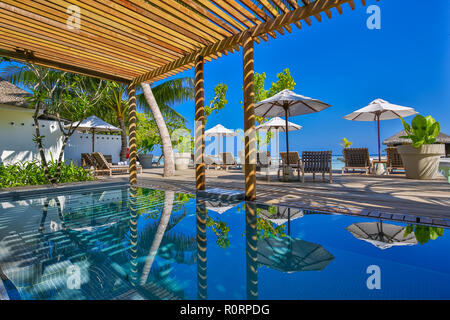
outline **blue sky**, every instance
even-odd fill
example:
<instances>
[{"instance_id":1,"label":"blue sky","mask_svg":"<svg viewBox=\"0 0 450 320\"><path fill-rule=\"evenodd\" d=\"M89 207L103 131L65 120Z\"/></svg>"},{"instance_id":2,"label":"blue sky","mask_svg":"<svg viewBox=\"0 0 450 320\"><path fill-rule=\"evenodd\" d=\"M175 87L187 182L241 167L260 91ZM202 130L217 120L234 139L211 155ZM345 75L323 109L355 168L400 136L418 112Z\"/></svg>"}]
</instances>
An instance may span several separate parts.
<instances>
[{"instance_id":1,"label":"blue sky","mask_svg":"<svg viewBox=\"0 0 450 320\"><path fill-rule=\"evenodd\" d=\"M333 150L334 154L341 154L340 140L345 137L352 141L354 147L368 147L371 154L377 154L377 131L375 122L362 122L343 120L343 116L366 105L378 97L393 103L412 107L424 115L431 115L441 123L442 131L450 135L449 22L450 0L433 0L433 5L418 0L408 1L395 0L383 1L368 0L365 8L357 0L354 12L346 3L342 16L333 10L333 19L329 19L324 15L320 24L313 17L311 27L303 23L303 29L292 28L293 32L255 45L255 72L266 72L266 90L276 78L276 74L288 67L296 82L295 92L330 103L332 107L320 113L294 117L289 120L303 126L303 130L290 133L290 149L298 151L309 150ZM243 110L240 105L242 99L242 51L205 64L205 88L206 104L212 99L214 86L221 82L228 84L228 105L216 115L208 117L207 129L219 123L229 128L236 129L243 127ZM381 30L369 30L366 26L367 15L366 10L370 4L377 4L381 10ZM403 129L400 120L381 121L382 140ZM177 110L187 118L189 128L194 129L194 102L177 106ZM284 135L280 133L280 150L285 150ZM194 76L194 71L190 70L179 76Z\"/></svg>"}]
</instances>

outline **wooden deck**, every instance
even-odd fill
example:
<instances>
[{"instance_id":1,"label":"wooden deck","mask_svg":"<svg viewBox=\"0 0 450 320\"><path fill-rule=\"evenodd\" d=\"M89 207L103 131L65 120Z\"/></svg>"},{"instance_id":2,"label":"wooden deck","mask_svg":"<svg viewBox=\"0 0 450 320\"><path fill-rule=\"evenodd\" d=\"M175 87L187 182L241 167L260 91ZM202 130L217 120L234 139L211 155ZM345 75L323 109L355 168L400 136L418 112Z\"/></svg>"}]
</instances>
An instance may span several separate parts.
<instances>
[{"instance_id":1,"label":"wooden deck","mask_svg":"<svg viewBox=\"0 0 450 320\"><path fill-rule=\"evenodd\" d=\"M311 208L339 212L376 211L383 213L412 215L425 217L450 219L450 186L444 178L432 181L422 181L406 179L404 175L398 174L387 176L377 176L357 174L348 174L342 175L336 172L333 177L333 183L322 182L320 177L314 182L311 175L307 174L305 184L297 181L289 182L279 182L276 176L272 176L270 182L265 181L264 176L259 176L257 180L257 202L285 205L296 207ZM168 189L191 193L195 193L195 173L193 169L182 171L177 171L175 176L168 178L162 178L162 168L144 169L143 173L138 176L138 184L143 186ZM218 187L222 188L244 190L244 176L241 170L206 170L206 188ZM127 177L123 176L116 176L111 179L126 181Z\"/></svg>"}]
</instances>

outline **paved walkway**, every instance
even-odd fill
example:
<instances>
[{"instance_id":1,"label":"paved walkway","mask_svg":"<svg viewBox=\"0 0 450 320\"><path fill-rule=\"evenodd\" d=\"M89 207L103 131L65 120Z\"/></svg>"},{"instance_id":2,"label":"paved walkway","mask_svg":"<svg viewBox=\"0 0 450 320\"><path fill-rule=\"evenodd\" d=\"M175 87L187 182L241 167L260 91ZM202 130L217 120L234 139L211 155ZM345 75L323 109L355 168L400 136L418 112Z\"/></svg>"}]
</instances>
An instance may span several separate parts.
<instances>
[{"instance_id":1,"label":"paved walkway","mask_svg":"<svg viewBox=\"0 0 450 320\"><path fill-rule=\"evenodd\" d=\"M432 181L423 181L406 179L405 175L399 174L387 176L378 176L354 174L342 175L336 172L333 177L333 183L322 182L320 177L314 182L311 175L307 176L306 182L279 182L275 176L271 176L271 181L267 182L263 176L257 176L257 202L319 209L338 212L360 212L364 210L365 214L375 211L381 213L413 215L434 218L443 218L450 219L450 186L444 178ZM144 169L143 173L138 176L139 185L148 187L169 189L191 193L195 192L195 174L193 169L182 171L177 171L175 176L168 178L162 178L162 167L152 169ZM244 176L241 170L207 170L206 176L207 188L217 187L244 190ZM112 180L127 181L127 176L113 176Z\"/></svg>"}]
</instances>

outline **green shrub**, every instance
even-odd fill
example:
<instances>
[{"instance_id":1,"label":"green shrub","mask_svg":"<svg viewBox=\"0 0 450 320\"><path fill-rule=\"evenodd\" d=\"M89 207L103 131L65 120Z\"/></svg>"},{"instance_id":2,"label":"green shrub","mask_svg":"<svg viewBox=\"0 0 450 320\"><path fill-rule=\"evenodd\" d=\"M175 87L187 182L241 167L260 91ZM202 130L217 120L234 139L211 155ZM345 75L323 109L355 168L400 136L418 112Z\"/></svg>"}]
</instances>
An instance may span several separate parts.
<instances>
[{"instance_id":1,"label":"green shrub","mask_svg":"<svg viewBox=\"0 0 450 320\"><path fill-rule=\"evenodd\" d=\"M22 186L47 184L51 182L45 177L44 170L40 163L36 161L32 161L30 162L25 162L9 165L0 164L0 188L5 188ZM67 165L63 163L61 166L61 173L57 183L88 181L93 180L91 174L81 167L76 166L72 162ZM54 176L57 169L57 163L54 161L50 161L48 165L50 176Z\"/></svg>"},{"instance_id":2,"label":"green shrub","mask_svg":"<svg viewBox=\"0 0 450 320\"><path fill-rule=\"evenodd\" d=\"M424 144L434 144L440 132L440 126L439 122L437 122L430 116L425 117L421 115L416 115L413 119L410 125L400 118L403 124L406 134L405 136L401 136L400 138L411 139L412 141L412 146L415 148L420 148Z\"/></svg>"}]
</instances>

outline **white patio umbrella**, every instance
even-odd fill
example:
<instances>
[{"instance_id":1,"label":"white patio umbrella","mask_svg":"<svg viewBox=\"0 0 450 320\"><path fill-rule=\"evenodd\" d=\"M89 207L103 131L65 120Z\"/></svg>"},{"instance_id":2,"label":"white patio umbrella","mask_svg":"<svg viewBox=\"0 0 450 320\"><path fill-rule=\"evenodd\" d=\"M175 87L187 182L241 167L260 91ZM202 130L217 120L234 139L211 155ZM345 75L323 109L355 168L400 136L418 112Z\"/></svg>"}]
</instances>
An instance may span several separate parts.
<instances>
[{"instance_id":1,"label":"white patio umbrella","mask_svg":"<svg viewBox=\"0 0 450 320\"><path fill-rule=\"evenodd\" d=\"M95 148L95 132L107 132L105 131L114 132L119 132L123 131L121 129L114 126L95 116L91 116L82 121L81 122L78 127L76 131L91 131L92 133L92 152L94 152ZM72 124L72 126L76 126L80 122L76 122ZM67 128L70 125L66 125Z\"/></svg>"},{"instance_id":2,"label":"white patio umbrella","mask_svg":"<svg viewBox=\"0 0 450 320\"><path fill-rule=\"evenodd\" d=\"M378 133L378 150L379 160L381 160L381 156L380 133L380 120L384 120L397 119L401 117L407 117L418 113L414 109L410 107L406 107L392 104L382 99L375 99L367 106L355 111L348 115L343 118L345 119L355 121L377 121Z\"/></svg>"},{"instance_id":3,"label":"white patio umbrella","mask_svg":"<svg viewBox=\"0 0 450 320\"><path fill-rule=\"evenodd\" d=\"M393 246L406 246L417 245L417 240L413 231L406 236L404 236L406 227L404 227L391 224L386 224L381 221L379 222L355 223L346 228L355 238L368 242L380 249L384 250Z\"/></svg>"},{"instance_id":4,"label":"white patio umbrella","mask_svg":"<svg viewBox=\"0 0 450 320\"><path fill-rule=\"evenodd\" d=\"M318 112L319 112L331 106L330 105L315 99L297 94L287 89L285 89L271 97L260 102L255 105L255 115L266 118L266 117L270 118L284 115L285 119L286 143L287 152L289 155L289 141L288 136L289 126L288 117ZM287 165L289 165L289 157L287 157L288 161Z\"/></svg>"},{"instance_id":5,"label":"white patio umbrella","mask_svg":"<svg viewBox=\"0 0 450 320\"><path fill-rule=\"evenodd\" d=\"M209 210L222 214L227 211L238 205L242 201L240 200L223 200L223 201L219 199L213 199L205 201L205 206L207 210Z\"/></svg>"},{"instance_id":6,"label":"white patio umbrella","mask_svg":"<svg viewBox=\"0 0 450 320\"><path fill-rule=\"evenodd\" d=\"M275 117L263 123L262 123L256 127L256 130L268 130L269 132L273 129L277 130L276 131L276 149L277 155L276 157L278 161L279 143L279 131L285 132L286 130L286 121L279 117ZM303 127L301 125L295 124L291 122L288 122L288 131L294 131L299 130Z\"/></svg>"},{"instance_id":7,"label":"white patio umbrella","mask_svg":"<svg viewBox=\"0 0 450 320\"><path fill-rule=\"evenodd\" d=\"M260 210L259 216L272 222L279 226L288 223L288 234L290 234L290 223L294 220L300 218L304 216L303 210L288 207L272 206L266 210L264 209Z\"/></svg>"},{"instance_id":8,"label":"white patio umbrella","mask_svg":"<svg viewBox=\"0 0 450 320\"><path fill-rule=\"evenodd\" d=\"M219 124L210 129L205 131L205 136L212 137L217 137L218 141L218 155L220 155L221 146L220 148L220 146L222 137L236 136L238 134L232 130L225 128L223 125Z\"/></svg>"}]
</instances>

